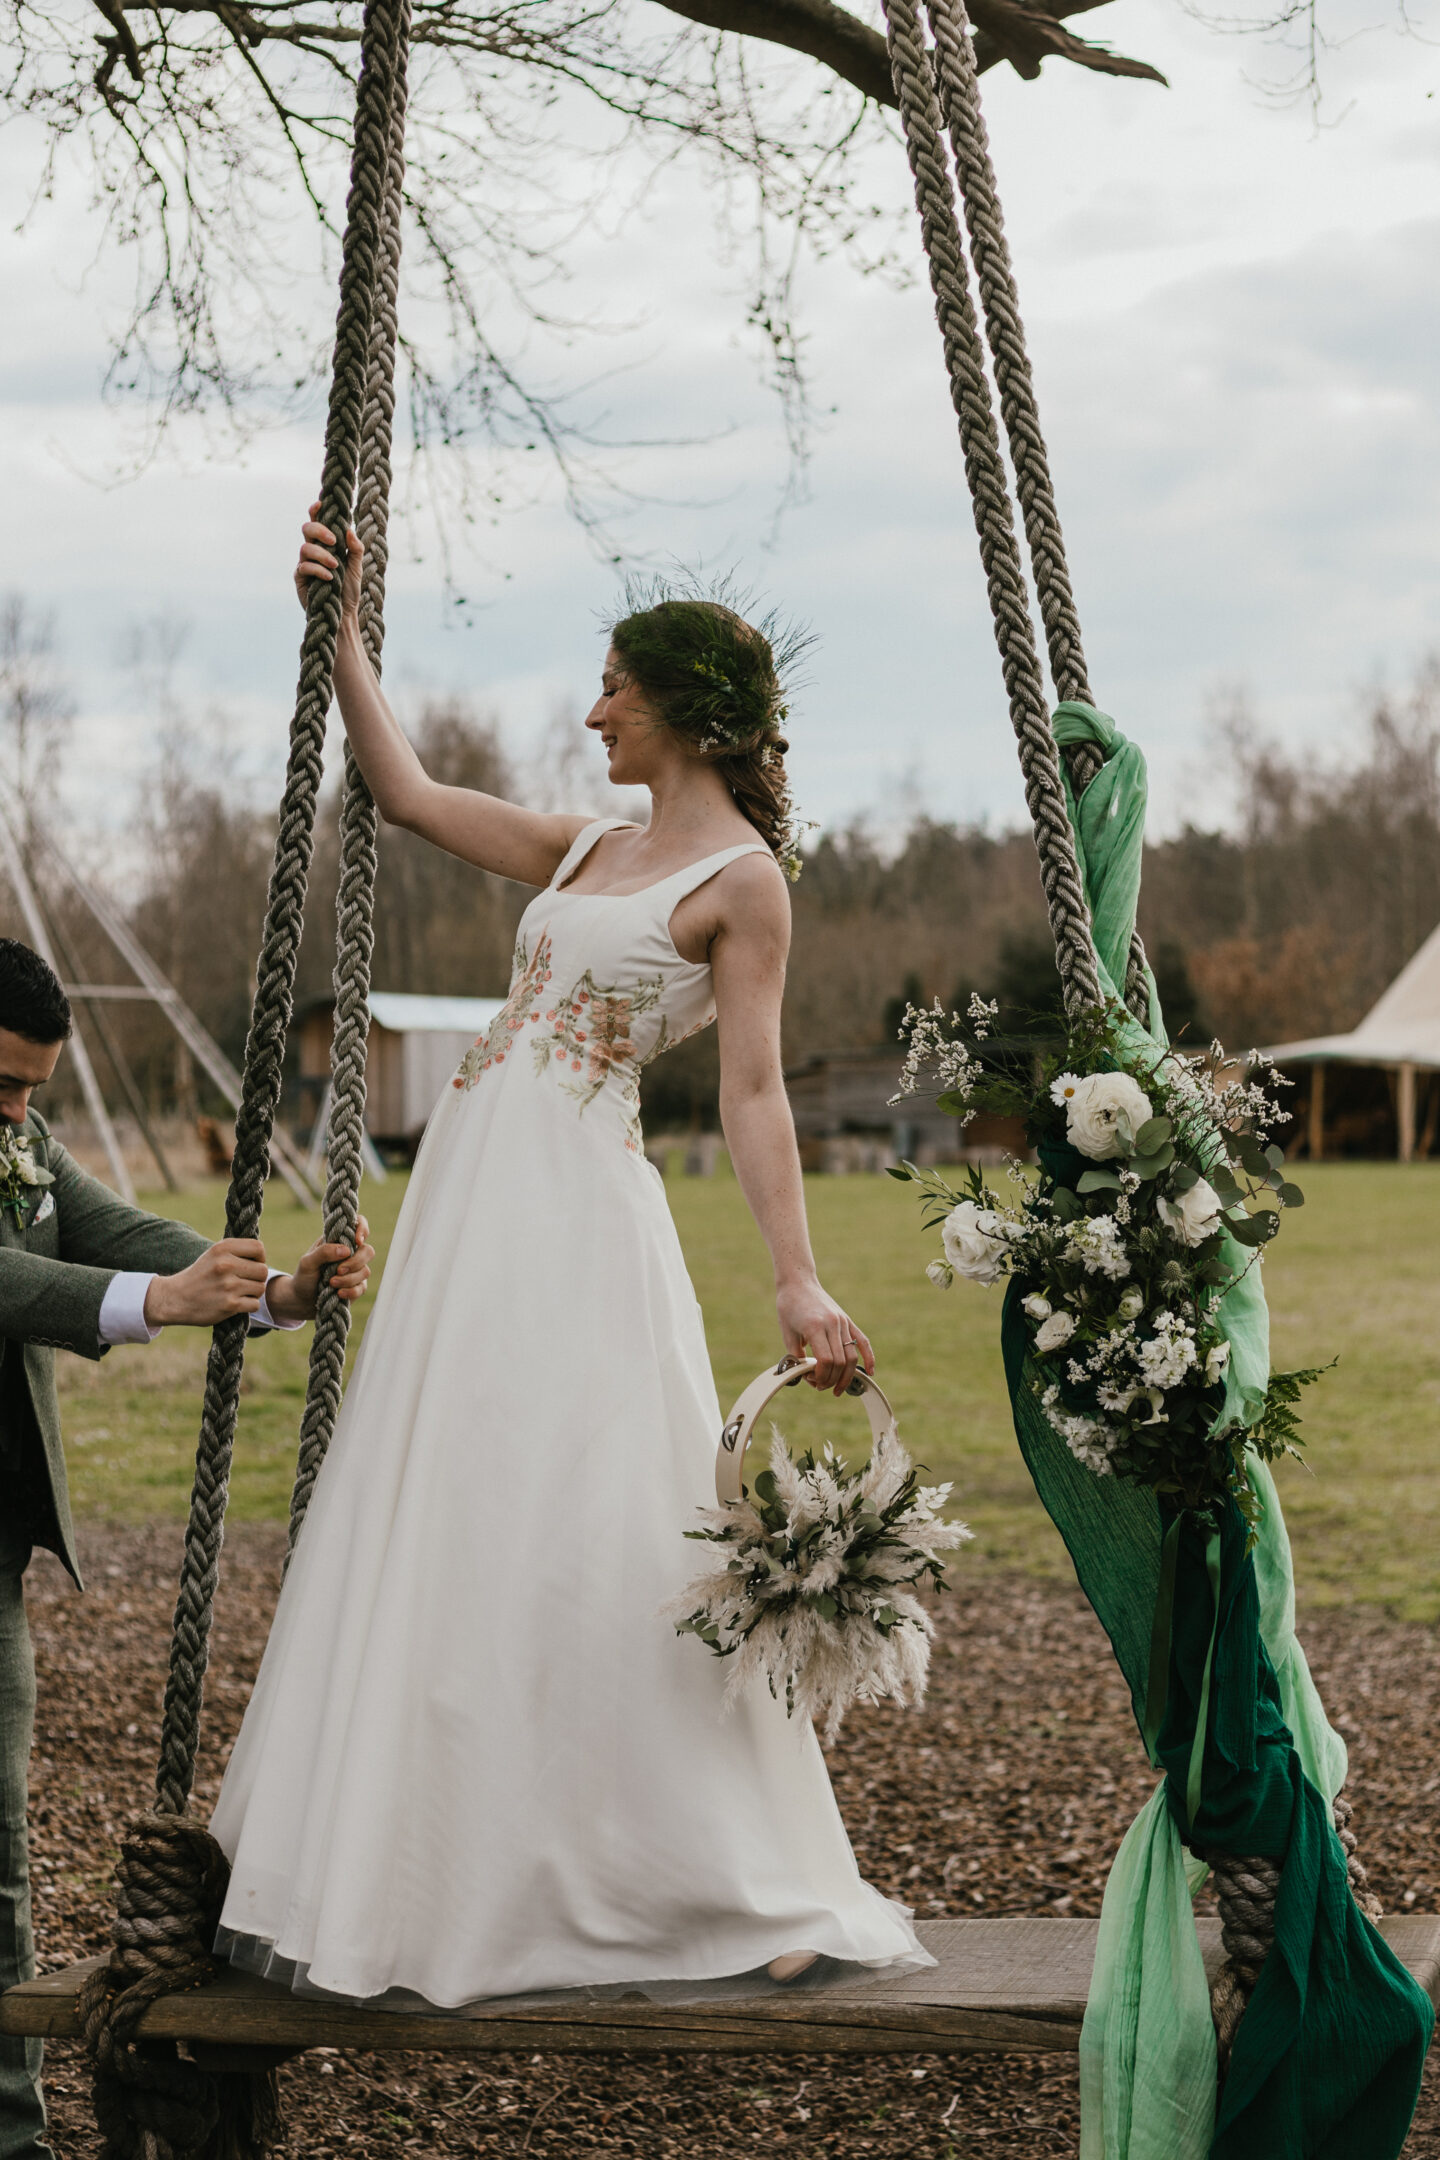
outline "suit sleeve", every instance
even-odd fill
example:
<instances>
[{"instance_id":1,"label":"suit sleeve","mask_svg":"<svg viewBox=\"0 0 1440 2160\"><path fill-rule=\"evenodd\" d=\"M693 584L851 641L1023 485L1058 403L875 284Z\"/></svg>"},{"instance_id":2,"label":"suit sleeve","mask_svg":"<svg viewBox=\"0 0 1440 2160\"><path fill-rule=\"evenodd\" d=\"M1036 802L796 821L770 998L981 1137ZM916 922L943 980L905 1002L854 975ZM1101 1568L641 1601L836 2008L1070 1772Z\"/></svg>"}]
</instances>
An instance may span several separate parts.
<instances>
[{"instance_id":1,"label":"suit sleeve","mask_svg":"<svg viewBox=\"0 0 1440 2160\"><path fill-rule=\"evenodd\" d=\"M115 1270L79 1265L9 1247L0 1247L0 1336L19 1342L69 1350L96 1361L105 1352L99 1334L99 1309Z\"/></svg>"},{"instance_id":2,"label":"suit sleeve","mask_svg":"<svg viewBox=\"0 0 1440 2160\"><path fill-rule=\"evenodd\" d=\"M59 1224L61 1262L106 1272L107 1278L120 1270L172 1274L186 1268L208 1248L211 1241L185 1224L133 1207L81 1168L61 1145L51 1139L48 1144L48 1163L55 1181L53 1188Z\"/></svg>"},{"instance_id":3,"label":"suit sleeve","mask_svg":"<svg viewBox=\"0 0 1440 2160\"><path fill-rule=\"evenodd\" d=\"M54 1258L13 1247L0 1247L0 1337L68 1350L95 1360L104 1353L99 1331L100 1307L113 1276L124 1269L169 1274L185 1268L208 1247L209 1241L191 1228L130 1206L78 1166L63 1147L46 1135L46 1163L53 1175L61 1257Z\"/></svg>"}]
</instances>

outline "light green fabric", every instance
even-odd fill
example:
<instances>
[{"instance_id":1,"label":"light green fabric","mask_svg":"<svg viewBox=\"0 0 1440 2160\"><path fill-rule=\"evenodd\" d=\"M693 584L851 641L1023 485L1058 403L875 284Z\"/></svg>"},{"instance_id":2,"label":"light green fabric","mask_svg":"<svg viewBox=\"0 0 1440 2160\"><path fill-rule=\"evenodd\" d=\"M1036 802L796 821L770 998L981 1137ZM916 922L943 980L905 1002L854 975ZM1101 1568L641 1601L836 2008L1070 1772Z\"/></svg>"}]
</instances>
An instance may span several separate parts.
<instances>
[{"instance_id":1,"label":"light green fabric","mask_svg":"<svg viewBox=\"0 0 1440 2160\"><path fill-rule=\"evenodd\" d=\"M1185 1852L1161 1784L1126 1835L1108 1878L1081 2044L1082 2160L1204 2160L1215 2134L1216 2058L1208 1988L1193 1921L1192 1898L1209 1871ZM1058 742L1096 741L1107 762L1078 799L1064 783L1094 925L1102 992L1120 1000L1139 890L1147 789L1145 758L1107 716L1084 704L1066 703L1054 715ZM1307 1779L1330 1799L1345 1781L1346 1749L1326 1718L1294 1631L1294 1594L1290 1547L1273 1481L1266 1465L1252 1459L1251 1474L1263 1507L1254 1559L1262 1636L1279 1684L1283 1712ZM1233 1349L1222 1416L1252 1424L1262 1407L1269 1376L1269 1328L1260 1263L1232 1244L1228 1255L1240 1273L1219 1304L1218 1320ZM1131 1047L1151 1056L1167 1041L1152 978L1150 1029L1127 1017Z\"/></svg>"},{"instance_id":2,"label":"light green fabric","mask_svg":"<svg viewBox=\"0 0 1440 2160\"><path fill-rule=\"evenodd\" d=\"M1151 1057L1168 1043L1153 977L1148 973L1152 1022L1148 1029L1123 1008L1123 990L1140 885L1149 778L1142 750L1121 733L1110 716L1078 701L1066 701L1055 710L1054 731L1060 746L1093 741L1105 753L1106 763L1077 799L1062 761L1067 807L1076 836L1085 894L1091 911L1102 994L1116 1001L1124 1013L1121 1028L1130 1048ZM1225 1254L1237 1277L1220 1302L1217 1321L1232 1346L1222 1417L1251 1425L1260 1415L1269 1378L1269 1328L1261 1261L1226 1237Z\"/></svg>"},{"instance_id":3,"label":"light green fabric","mask_svg":"<svg viewBox=\"0 0 1440 2160\"><path fill-rule=\"evenodd\" d=\"M1094 1969L1080 2044L1082 2117L1081 2160L1206 2160L1213 2135L1217 2073L1216 2049L1205 1970L1192 1914L1192 1894L1207 1872L1188 1858L1168 1807L1163 1781L1129 1829L1112 1866L1105 1890Z\"/></svg>"}]
</instances>

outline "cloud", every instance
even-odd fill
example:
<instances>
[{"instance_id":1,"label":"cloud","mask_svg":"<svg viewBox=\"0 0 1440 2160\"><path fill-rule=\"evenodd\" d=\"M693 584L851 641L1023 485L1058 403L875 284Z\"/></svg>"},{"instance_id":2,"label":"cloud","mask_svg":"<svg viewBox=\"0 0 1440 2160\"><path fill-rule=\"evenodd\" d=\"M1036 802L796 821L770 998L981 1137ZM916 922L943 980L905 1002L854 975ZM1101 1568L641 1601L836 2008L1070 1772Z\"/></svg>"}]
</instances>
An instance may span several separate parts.
<instances>
[{"instance_id":1,"label":"cloud","mask_svg":"<svg viewBox=\"0 0 1440 2160\"><path fill-rule=\"evenodd\" d=\"M985 89L1096 695L1150 751L1160 823L1193 806L1195 746L1215 686L1243 679L1268 725L1331 742L1349 721L1353 688L1435 643L1437 426L1430 375L1439 326L1432 268L1440 222L1440 173L1413 47L1379 40L1357 49L1358 106L1342 127L1316 133L1305 114L1269 111L1240 78L1247 50L1130 0L1119 0L1107 36L1168 70L1171 92L1048 68L1038 85L988 75ZM623 234L589 233L576 259L574 309L636 326L564 356L573 374L618 369L588 400L617 435L674 439L624 462L641 501L625 531L639 552L740 569L820 635L793 729L796 788L810 813L831 820L920 800L937 815L1020 820L1023 802L939 345L923 275L902 292L831 261L804 273L804 320L819 409L809 494L771 533L785 466L780 425L743 334L744 270L695 240L707 228L703 190L678 162L661 173ZM99 405L106 295L124 281L125 262L108 257L82 286L88 213L74 192L25 236L0 236L12 334L0 383L0 477L8 507L0 579L55 605L86 720L76 805L85 817L112 817L147 749L149 723L116 673L124 625L161 607L192 616L189 694L224 701L253 768L279 774L300 626L288 582L297 522L319 466L317 419L262 433L242 455L181 422L163 454L128 487L95 487L133 436L134 417ZM504 711L520 743L536 736L557 699L588 705L615 575L568 520L543 461L516 456L525 508L459 536L458 569L474 608L448 612L423 500L391 563L389 682L469 692ZM878 148L866 180L876 201L907 211L903 156Z\"/></svg>"}]
</instances>

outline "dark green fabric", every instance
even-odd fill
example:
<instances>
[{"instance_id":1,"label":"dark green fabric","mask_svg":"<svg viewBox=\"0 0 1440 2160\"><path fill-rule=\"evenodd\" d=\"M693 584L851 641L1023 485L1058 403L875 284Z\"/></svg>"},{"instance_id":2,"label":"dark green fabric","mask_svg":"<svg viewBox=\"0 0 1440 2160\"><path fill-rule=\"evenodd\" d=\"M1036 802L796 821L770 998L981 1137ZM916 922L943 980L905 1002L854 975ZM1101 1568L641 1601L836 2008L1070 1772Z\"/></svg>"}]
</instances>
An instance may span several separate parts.
<instances>
[{"instance_id":1,"label":"dark green fabric","mask_svg":"<svg viewBox=\"0 0 1440 2160\"><path fill-rule=\"evenodd\" d=\"M57 1347L93 1360L102 1356L98 1314L113 1275L123 1269L168 1274L187 1268L210 1243L192 1228L131 1206L79 1166L33 1110L23 1128L38 1162L52 1173L54 1184L36 1190L22 1222L8 1208L0 1209L0 1441L0 1513L24 1513L31 1540L54 1551L78 1583L54 1370ZM54 1199L54 1207L39 1219L47 1194Z\"/></svg>"},{"instance_id":2,"label":"dark green fabric","mask_svg":"<svg viewBox=\"0 0 1440 2160\"><path fill-rule=\"evenodd\" d=\"M1171 1642L1170 1687L1158 1751L1177 1828L1195 1850L1269 1856L1282 1862L1274 1944L1238 2030L1217 2116L1213 2160L1259 2160L1259 2156L1324 2156L1324 2160L1392 2160L1405 2144L1434 2016L1429 2001L1350 1896L1345 1857L1326 1801L1306 1779L1281 1712L1279 1689L1260 1635L1258 1593L1243 1520L1232 1502L1221 1512L1218 1625L1205 1559L1206 1531L1190 1517L1181 1521ZM1194 1823L1188 1821L1186 1790L1203 1666L1214 1630L1215 1650L1200 1800Z\"/></svg>"},{"instance_id":3,"label":"dark green fabric","mask_svg":"<svg viewBox=\"0 0 1440 2160\"><path fill-rule=\"evenodd\" d=\"M1218 1608L1206 1557L1207 1527L1187 1517L1178 1532L1166 1702L1157 1749L1172 1817L1193 1850L1271 1856L1282 1862L1275 1941L1237 2035L1217 2117L1211 2160L1395 2160L1405 2142L1433 2020L1430 2002L1354 1904L1327 1800L1307 1781L1281 1713L1279 1689L1261 1638L1259 1599L1243 1521L1232 1501L1220 1516ZM1162 1545L1174 1512L1154 1494L1129 1482L1096 1476L1077 1463L1040 1409L1018 1282L1009 1284L1002 1322L1002 1348L1017 1437L1038 1492L1067 1545L1082 1588L1110 1638L1144 1736ZM1120 981L1139 888L1144 763L1106 717L1071 703L1056 718L1060 739L1094 739L1129 768L1107 784L1110 762L1071 809L1103 966ZM1187 1798L1207 1661L1211 1662L1195 1821ZM1061 1149L1042 1166L1047 1176L1072 1183Z\"/></svg>"}]
</instances>

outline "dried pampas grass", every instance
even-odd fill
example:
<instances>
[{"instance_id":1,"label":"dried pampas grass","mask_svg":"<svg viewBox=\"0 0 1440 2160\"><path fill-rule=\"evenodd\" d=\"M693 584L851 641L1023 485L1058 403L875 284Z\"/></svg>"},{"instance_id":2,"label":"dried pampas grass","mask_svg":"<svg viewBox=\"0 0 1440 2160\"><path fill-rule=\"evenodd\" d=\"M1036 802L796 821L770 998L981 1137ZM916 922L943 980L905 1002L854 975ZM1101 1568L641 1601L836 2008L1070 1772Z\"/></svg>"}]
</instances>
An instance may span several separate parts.
<instances>
[{"instance_id":1,"label":"dried pampas grass","mask_svg":"<svg viewBox=\"0 0 1440 2160\"><path fill-rule=\"evenodd\" d=\"M893 1429L880 1439L863 1471L851 1471L831 1447L793 1460L773 1427L770 1463L740 1500L704 1513L704 1528L685 1534L725 1549L725 1563L696 1578L664 1611L680 1633L694 1633L717 1655L737 1661L725 1694L729 1703L757 1673L793 1715L809 1716L832 1739L850 1705L888 1699L918 1705L925 1697L933 1624L916 1592L926 1579L943 1588L943 1554L972 1537L966 1525L942 1518L951 1485L926 1488Z\"/></svg>"}]
</instances>

